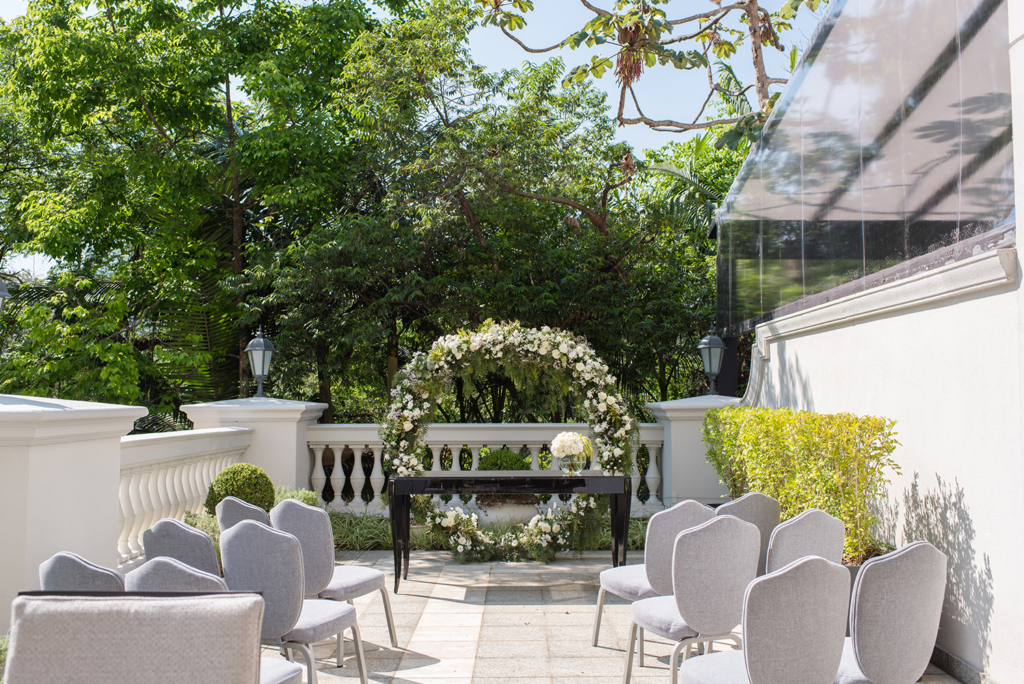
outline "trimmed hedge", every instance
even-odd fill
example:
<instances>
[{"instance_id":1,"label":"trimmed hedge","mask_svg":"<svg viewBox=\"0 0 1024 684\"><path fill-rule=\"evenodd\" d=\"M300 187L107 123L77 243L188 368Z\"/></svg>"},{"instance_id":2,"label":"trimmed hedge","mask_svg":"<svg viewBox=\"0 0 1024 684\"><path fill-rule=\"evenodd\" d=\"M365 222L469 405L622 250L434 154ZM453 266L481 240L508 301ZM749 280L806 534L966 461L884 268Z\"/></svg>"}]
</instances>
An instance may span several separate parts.
<instances>
[{"instance_id":1,"label":"trimmed hedge","mask_svg":"<svg viewBox=\"0 0 1024 684\"><path fill-rule=\"evenodd\" d=\"M758 491L780 500L783 521L811 508L819 508L844 521L846 525L845 557L848 562L859 563L882 546L871 532L877 521L869 505L889 483L885 470L900 472L899 465L890 457L897 445L895 421L880 417L747 407L729 407L707 411L702 429L709 460L734 498L750 491Z\"/></svg>"},{"instance_id":2,"label":"trimmed hedge","mask_svg":"<svg viewBox=\"0 0 1024 684\"><path fill-rule=\"evenodd\" d=\"M205 504L205 508L210 515L216 515L215 508L226 496L233 496L268 511L275 505L275 490L272 482L263 469L248 463L239 463L224 469L216 476L211 484Z\"/></svg>"}]
</instances>

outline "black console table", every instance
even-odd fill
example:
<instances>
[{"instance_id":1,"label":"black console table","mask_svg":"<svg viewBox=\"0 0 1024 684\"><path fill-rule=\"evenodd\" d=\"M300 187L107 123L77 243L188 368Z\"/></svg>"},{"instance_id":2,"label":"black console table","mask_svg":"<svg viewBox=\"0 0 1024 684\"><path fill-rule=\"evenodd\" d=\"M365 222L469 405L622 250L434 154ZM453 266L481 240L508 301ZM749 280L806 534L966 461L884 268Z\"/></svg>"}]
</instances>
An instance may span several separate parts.
<instances>
[{"instance_id":1,"label":"black console table","mask_svg":"<svg viewBox=\"0 0 1024 684\"><path fill-rule=\"evenodd\" d=\"M584 474L569 476L561 472L531 471L529 475L512 475L507 471L450 471L413 477L392 477L388 483L389 505L395 566L395 590L397 594L400 579L407 579L410 554L411 495L511 494L610 494L612 546L612 563L614 567L625 564L631 497L631 477L609 476L601 474Z\"/></svg>"}]
</instances>

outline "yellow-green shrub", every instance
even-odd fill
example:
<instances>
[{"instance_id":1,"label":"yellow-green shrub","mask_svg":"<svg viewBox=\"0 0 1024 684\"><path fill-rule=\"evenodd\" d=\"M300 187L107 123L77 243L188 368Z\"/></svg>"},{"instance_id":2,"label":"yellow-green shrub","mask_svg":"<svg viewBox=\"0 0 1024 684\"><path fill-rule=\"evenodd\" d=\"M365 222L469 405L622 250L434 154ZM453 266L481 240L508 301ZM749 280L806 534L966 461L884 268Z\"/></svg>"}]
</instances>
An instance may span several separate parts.
<instances>
[{"instance_id":1,"label":"yellow-green shrub","mask_svg":"<svg viewBox=\"0 0 1024 684\"><path fill-rule=\"evenodd\" d=\"M899 467L891 456L897 444L894 420L878 417L847 414L824 414L786 409L729 407L707 411L702 429L709 460L734 498L750 491L758 491L780 500L784 520L810 508L819 508L844 521L846 528L845 553L848 561L859 562L880 545L870 532L877 521L868 504L882 493L888 482L886 468L899 473Z\"/></svg>"}]
</instances>

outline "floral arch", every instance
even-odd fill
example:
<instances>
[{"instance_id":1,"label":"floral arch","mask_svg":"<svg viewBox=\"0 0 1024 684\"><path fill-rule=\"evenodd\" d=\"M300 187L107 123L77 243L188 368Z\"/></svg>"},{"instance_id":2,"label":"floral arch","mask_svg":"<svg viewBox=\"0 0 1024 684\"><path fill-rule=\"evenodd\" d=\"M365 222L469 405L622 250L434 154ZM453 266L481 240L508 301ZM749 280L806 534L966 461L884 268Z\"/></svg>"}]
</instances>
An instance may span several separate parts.
<instances>
[{"instance_id":1,"label":"floral arch","mask_svg":"<svg viewBox=\"0 0 1024 684\"><path fill-rule=\"evenodd\" d=\"M625 475L632 473L632 453L637 434L636 427L615 387L615 378L586 341L565 331L546 327L540 329L524 328L517 322L500 324L487 321L475 332L464 331L438 339L427 353L417 353L399 373L388 414L381 426L384 456L398 476L411 476L423 473L421 454L425 435L437 412L437 405L459 377L470 379L494 372L506 373L518 385L543 376L581 395L594 438L595 467L611 474Z\"/></svg>"}]
</instances>

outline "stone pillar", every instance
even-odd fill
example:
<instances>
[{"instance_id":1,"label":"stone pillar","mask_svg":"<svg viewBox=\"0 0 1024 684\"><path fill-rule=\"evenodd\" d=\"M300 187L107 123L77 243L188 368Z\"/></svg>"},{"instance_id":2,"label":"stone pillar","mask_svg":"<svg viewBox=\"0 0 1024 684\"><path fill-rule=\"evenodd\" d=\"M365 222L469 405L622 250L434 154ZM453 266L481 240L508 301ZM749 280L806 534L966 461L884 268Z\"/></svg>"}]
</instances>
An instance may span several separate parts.
<instances>
[{"instance_id":1,"label":"stone pillar","mask_svg":"<svg viewBox=\"0 0 1024 684\"><path fill-rule=\"evenodd\" d=\"M9 630L10 604L19 591L39 590L38 565L58 551L72 551L99 565L116 569L118 560L121 437L131 431L135 420L148 414L147 408L0 394L0 579L0 634Z\"/></svg>"},{"instance_id":2,"label":"stone pillar","mask_svg":"<svg viewBox=\"0 0 1024 684\"><path fill-rule=\"evenodd\" d=\"M715 395L646 404L659 422L665 428L662 458L662 479L663 503L666 508L687 499L693 499L703 503L723 502L727 492L713 467L706 461L706 452L701 433L701 427L706 410L739 404L740 398Z\"/></svg>"},{"instance_id":3,"label":"stone pillar","mask_svg":"<svg viewBox=\"0 0 1024 684\"><path fill-rule=\"evenodd\" d=\"M306 440L306 428L315 423L327 406L323 403L293 401L261 397L239 399L183 406L181 410L192 420L196 429L237 426L253 428L251 442L241 460L264 469L276 487L282 485L294 489L311 487L310 480L315 462Z\"/></svg>"}]
</instances>

